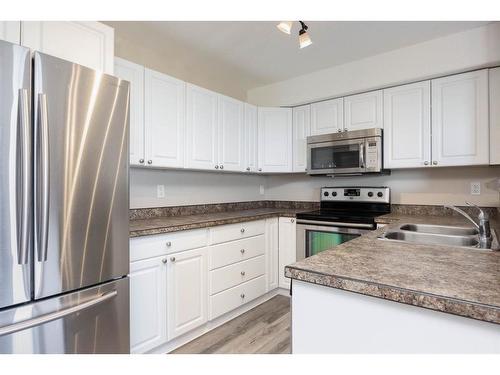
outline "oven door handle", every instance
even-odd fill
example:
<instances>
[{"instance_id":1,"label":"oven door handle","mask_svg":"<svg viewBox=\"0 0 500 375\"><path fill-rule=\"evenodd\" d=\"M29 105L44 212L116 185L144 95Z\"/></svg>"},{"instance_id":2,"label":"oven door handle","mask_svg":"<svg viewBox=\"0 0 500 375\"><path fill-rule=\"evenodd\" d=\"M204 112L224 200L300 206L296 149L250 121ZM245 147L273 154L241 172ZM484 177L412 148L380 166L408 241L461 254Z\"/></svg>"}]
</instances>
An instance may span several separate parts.
<instances>
[{"instance_id":1,"label":"oven door handle","mask_svg":"<svg viewBox=\"0 0 500 375\"><path fill-rule=\"evenodd\" d=\"M371 224L361 223L351 223L335 222L323 221L311 220L299 219L298 218L297 223L298 224L322 225L339 227L343 227L360 228L372 229L375 227Z\"/></svg>"}]
</instances>

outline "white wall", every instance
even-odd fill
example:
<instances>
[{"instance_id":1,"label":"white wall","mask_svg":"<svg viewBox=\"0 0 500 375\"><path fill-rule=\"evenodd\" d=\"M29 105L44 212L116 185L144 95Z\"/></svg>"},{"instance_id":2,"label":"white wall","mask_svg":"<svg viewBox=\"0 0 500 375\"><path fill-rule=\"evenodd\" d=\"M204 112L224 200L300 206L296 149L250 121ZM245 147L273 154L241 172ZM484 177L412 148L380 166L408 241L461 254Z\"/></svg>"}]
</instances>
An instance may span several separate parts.
<instances>
[{"instance_id":1,"label":"white wall","mask_svg":"<svg viewBox=\"0 0 500 375\"><path fill-rule=\"evenodd\" d=\"M444 203L462 205L467 201L486 206L500 206L498 187L493 183L500 178L500 167L457 167L455 168L437 168L406 170L394 170L390 176L355 177L347 178L311 177L302 175L270 176L267 181L266 199L273 200L287 200L318 201L321 187L328 186L343 186L347 185L362 186L390 186L392 203L405 204L440 205ZM470 184L473 180L481 182L481 195L470 195Z\"/></svg>"},{"instance_id":2,"label":"white wall","mask_svg":"<svg viewBox=\"0 0 500 375\"><path fill-rule=\"evenodd\" d=\"M428 41L356 61L311 73L273 84L249 90L247 94L247 100L253 104L267 106L291 106L343 95L380 88L467 70L500 64L500 21L488 25Z\"/></svg>"},{"instance_id":3,"label":"white wall","mask_svg":"<svg viewBox=\"0 0 500 375\"><path fill-rule=\"evenodd\" d=\"M266 178L262 176L239 174L202 172L194 171L163 170L130 168L130 208L163 207L168 206L247 201L260 200L264 199L264 195L260 195L260 185L266 185ZM157 198L157 188L158 184L165 185L165 198Z\"/></svg>"}]
</instances>

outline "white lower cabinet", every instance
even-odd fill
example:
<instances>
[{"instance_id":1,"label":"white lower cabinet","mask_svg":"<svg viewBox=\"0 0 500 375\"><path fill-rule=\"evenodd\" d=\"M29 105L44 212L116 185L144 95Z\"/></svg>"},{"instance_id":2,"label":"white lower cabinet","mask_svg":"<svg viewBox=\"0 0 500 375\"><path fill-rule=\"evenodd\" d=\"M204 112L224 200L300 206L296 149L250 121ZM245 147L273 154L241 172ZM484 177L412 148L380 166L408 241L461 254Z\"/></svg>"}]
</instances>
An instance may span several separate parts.
<instances>
[{"instance_id":1,"label":"white lower cabinet","mask_svg":"<svg viewBox=\"0 0 500 375\"><path fill-rule=\"evenodd\" d=\"M130 341L131 353L142 353L152 349L166 342L167 338L167 272L166 257L162 256L144 260L132 262L130 267Z\"/></svg>"},{"instance_id":2,"label":"white lower cabinet","mask_svg":"<svg viewBox=\"0 0 500 375\"><path fill-rule=\"evenodd\" d=\"M279 220L279 250L278 273L279 287L287 289L290 288L290 280L284 276L285 265L286 266L296 261L296 223L294 218L289 218L281 217Z\"/></svg>"},{"instance_id":3,"label":"white lower cabinet","mask_svg":"<svg viewBox=\"0 0 500 375\"><path fill-rule=\"evenodd\" d=\"M266 220L265 240L266 262L267 280L268 286L268 290L272 290L278 287L278 280L279 278L278 273L279 251L279 218L271 218Z\"/></svg>"},{"instance_id":4,"label":"white lower cabinet","mask_svg":"<svg viewBox=\"0 0 500 375\"><path fill-rule=\"evenodd\" d=\"M207 322L207 300L208 296L207 287L208 284L207 279L208 272L207 261L207 248L192 250L173 254L168 256L167 267L167 307L168 339L170 340L182 334L202 325Z\"/></svg>"}]
</instances>

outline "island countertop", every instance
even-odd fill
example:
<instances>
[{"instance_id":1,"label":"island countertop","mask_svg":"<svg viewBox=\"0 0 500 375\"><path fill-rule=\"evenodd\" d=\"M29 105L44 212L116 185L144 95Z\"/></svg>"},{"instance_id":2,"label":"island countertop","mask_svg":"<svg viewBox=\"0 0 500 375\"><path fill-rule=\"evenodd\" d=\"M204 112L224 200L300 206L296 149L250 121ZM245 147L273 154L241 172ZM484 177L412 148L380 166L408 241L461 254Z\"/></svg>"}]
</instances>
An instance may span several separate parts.
<instances>
[{"instance_id":1,"label":"island countertop","mask_svg":"<svg viewBox=\"0 0 500 375\"><path fill-rule=\"evenodd\" d=\"M496 251L444 246L415 244L389 241L377 239L384 231L405 223L417 223L470 226L468 222L458 216L429 216L388 214L379 218L378 222L387 224L387 226L290 265L285 268L285 276L290 278L412 305L489 322L500 324L500 252ZM498 228L498 221L493 224Z\"/></svg>"}]
</instances>

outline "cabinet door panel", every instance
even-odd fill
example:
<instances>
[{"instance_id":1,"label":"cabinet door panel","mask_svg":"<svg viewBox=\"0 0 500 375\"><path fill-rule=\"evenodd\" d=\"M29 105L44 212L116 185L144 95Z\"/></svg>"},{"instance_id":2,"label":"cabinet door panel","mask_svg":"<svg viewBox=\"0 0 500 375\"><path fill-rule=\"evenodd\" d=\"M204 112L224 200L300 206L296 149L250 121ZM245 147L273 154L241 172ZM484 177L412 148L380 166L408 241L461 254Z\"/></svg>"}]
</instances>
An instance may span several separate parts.
<instances>
[{"instance_id":1,"label":"cabinet door panel","mask_svg":"<svg viewBox=\"0 0 500 375\"><path fill-rule=\"evenodd\" d=\"M272 290L278 287L279 281L278 267L279 257L279 225L278 218L272 218L270 219L266 219L266 231L265 235L266 245L266 258L267 282L268 290Z\"/></svg>"},{"instance_id":2,"label":"cabinet door panel","mask_svg":"<svg viewBox=\"0 0 500 375\"><path fill-rule=\"evenodd\" d=\"M431 133L430 110L430 81L425 81L418 83L400 86L384 90L384 168L412 168L423 167L430 164L431 156Z\"/></svg>"},{"instance_id":3,"label":"cabinet door panel","mask_svg":"<svg viewBox=\"0 0 500 375\"><path fill-rule=\"evenodd\" d=\"M0 21L0 39L11 43L18 44L20 43L20 31L21 25L20 21Z\"/></svg>"},{"instance_id":4,"label":"cabinet door panel","mask_svg":"<svg viewBox=\"0 0 500 375\"><path fill-rule=\"evenodd\" d=\"M452 166L489 164L489 140L488 105L488 70L481 70L432 80L432 153L433 165L442 166Z\"/></svg>"},{"instance_id":5,"label":"cabinet door panel","mask_svg":"<svg viewBox=\"0 0 500 375\"><path fill-rule=\"evenodd\" d=\"M217 139L218 135L218 125L217 121L218 117L218 94L193 85L187 84L187 130L186 149L187 153L186 162L186 167L196 169L207 169L214 170L216 166L218 167Z\"/></svg>"},{"instance_id":6,"label":"cabinet door panel","mask_svg":"<svg viewBox=\"0 0 500 375\"><path fill-rule=\"evenodd\" d=\"M244 169L248 172L258 172L258 132L257 107L249 104L245 104L245 143L246 153L245 151L246 169Z\"/></svg>"},{"instance_id":7,"label":"cabinet door panel","mask_svg":"<svg viewBox=\"0 0 500 375\"><path fill-rule=\"evenodd\" d=\"M266 172L291 172L293 163L292 158L293 149L292 144L292 111L288 108L266 108L260 107L258 110L259 150L259 171Z\"/></svg>"},{"instance_id":8,"label":"cabinet door panel","mask_svg":"<svg viewBox=\"0 0 500 375\"><path fill-rule=\"evenodd\" d=\"M167 293L166 266L162 261L163 258L160 257L131 263L130 270L130 327L131 353L143 353L167 341L167 328L166 321L167 313L166 306Z\"/></svg>"},{"instance_id":9,"label":"cabinet door panel","mask_svg":"<svg viewBox=\"0 0 500 375\"><path fill-rule=\"evenodd\" d=\"M144 165L145 154L144 153L144 67L120 58L115 58L115 75L130 82L130 120L129 131L130 143L129 147L130 161L130 165Z\"/></svg>"},{"instance_id":10,"label":"cabinet door panel","mask_svg":"<svg viewBox=\"0 0 500 375\"><path fill-rule=\"evenodd\" d=\"M310 105L304 105L306 106L295 107L292 114L293 118L293 172L305 172L307 165L307 138L310 134Z\"/></svg>"},{"instance_id":11,"label":"cabinet door panel","mask_svg":"<svg viewBox=\"0 0 500 375\"><path fill-rule=\"evenodd\" d=\"M317 135L333 133L343 129L343 98L336 99L330 100L311 104L311 135Z\"/></svg>"},{"instance_id":12,"label":"cabinet door panel","mask_svg":"<svg viewBox=\"0 0 500 375\"><path fill-rule=\"evenodd\" d=\"M220 95L219 100L219 156L218 160L220 165L224 170L235 171L244 171L244 165L244 103L234 99Z\"/></svg>"},{"instance_id":13,"label":"cabinet door panel","mask_svg":"<svg viewBox=\"0 0 500 375\"><path fill-rule=\"evenodd\" d=\"M170 340L203 324L207 321L208 287L208 281L207 248L203 248L169 255L168 264L168 316L168 336Z\"/></svg>"},{"instance_id":14,"label":"cabinet door panel","mask_svg":"<svg viewBox=\"0 0 500 375\"><path fill-rule=\"evenodd\" d=\"M344 127L348 130L359 130L373 128L383 128L383 95L382 90L349 96L344 98Z\"/></svg>"},{"instance_id":15,"label":"cabinet door panel","mask_svg":"<svg viewBox=\"0 0 500 375\"><path fill-rule=\"evenodd\" d=\"M146 68L145 75L145 123L146 155L147 163L152 166L161 167L171 167L178 168L183 166L184 146L185 110L185 93L186 87L184 82L152 70Z\"/></svg>"},{"instance_id":16,"label":"cabinet door panel","mask_svg":"<svg viewBox=\"0 0 500 375\"><path fill-rule=\"evenodd\" d=\"M498 143L500 139L500 68L489 69L489 100L490 122L490 164L495 165L500 164L500 148Z\"/></svg>"},{"instance_id":17,"label":"cabinet door panel","mask_svg":"<svg viewBox=\"0 0 500 375\"><path fill-rule=\"evenodd\" d=\"M95 69L103 71L109 74L113 74L114 60L114 29L99 22L83 21L23 21L21 25L21 44L44 53L51 55L82 65Z\"/></svg>"},{"instance_id":18,"label":"cabinet door panel","mask_svg":"<svg viewBox=\"0 0 500 375\"><path fill-rule=\"evenodd\" d=\"M295 219L291 218L279 218L279 266L278 271L279 287L288 289L290 286L290 280L284 276L285 266L295 262L296 260L296 226Z\"/></svg>"}]
</instances>

